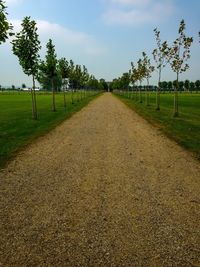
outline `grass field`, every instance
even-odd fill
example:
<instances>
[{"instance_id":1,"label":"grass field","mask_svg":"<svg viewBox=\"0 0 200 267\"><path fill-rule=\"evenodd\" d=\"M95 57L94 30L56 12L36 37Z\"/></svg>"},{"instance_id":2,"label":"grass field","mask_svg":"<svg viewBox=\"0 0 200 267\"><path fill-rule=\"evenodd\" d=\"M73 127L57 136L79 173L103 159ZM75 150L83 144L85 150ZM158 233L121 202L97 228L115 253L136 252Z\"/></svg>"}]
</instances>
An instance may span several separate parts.
<instances>
[{"instance_id":1,"label":"grass field","mask_svg":"<svg viewBox=\"0 0 200 267\"><path fill-rule=\"evenodd\" d=\"M193 152L197 153L197 156L200 160L200 94L194 93L183 93L179 94L179 117L175 118L173 116L173 94L171 93L161 94L161 111L155 111L156 94L151 92L150 97L150 106L147 107L145 103L145 93L142 94L143 100L142 104L136 99L136 95L129 95L134 99L129 99L127 94L117 94L128 106L136 111L141 115L152 123L155 124L170 137L176 140L180 144L184 147Z\"/></svg>"},{"instance_id":2,"label":"grass field","mask_svg":"<svg viewBox=\"0 0 200 267\"><path fill-rule=\"evenodd\" d=\"M56 126L65 119L69 117L74 113L78 111L84 106L91 100L96 97L90 93L87 93L87 97L80 101L80 93L74 93L74 104L71 103L71 93L66 94L67 103L67 107L66 112L63 106L63 94L56 94L56 105L57 111L52 113L51 108L52 98L51 94L44 94L38 93L37 96L38 116L38 120L33 120L31 110L31 97L30 93L0 93L0 164L1 166L17 151L32 140L37 137L45 133Z\"/></svg>"}]
</instances>

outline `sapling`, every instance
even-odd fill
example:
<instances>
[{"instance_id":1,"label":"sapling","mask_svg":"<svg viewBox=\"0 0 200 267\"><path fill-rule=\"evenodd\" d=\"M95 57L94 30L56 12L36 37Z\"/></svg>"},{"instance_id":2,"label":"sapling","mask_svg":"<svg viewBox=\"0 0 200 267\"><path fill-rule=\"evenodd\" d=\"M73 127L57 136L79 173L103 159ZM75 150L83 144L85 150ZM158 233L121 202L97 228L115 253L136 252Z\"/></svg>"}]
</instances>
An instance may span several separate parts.
<instances>
[{"instance_id":1,"label":"sapling","mask_svg":"<svg viewBox=\"0 0 200 267\"><path fill-rule=\"evenodd\" d=\"M22 22L21 27L22 25L22 30L18 33L16 35L15 39L11 42L12 44L13 53L19 58L19 62L25 74L32 76L33 86L31 89L32 103L32 115L33 119L37 119L37 107L36 103L35 84L35 77L36 79L38 73L39 59L39 51L41 47L37 32L36 22L29 17L25 17Z\"/></svg>"},{"instance_id":2,"label":"sapling","mask_svg":"<svg viewBox=\"0 0 200 267\"><path fill-rule=\"evenodd\" d=\"M179 35L174 42L167 55L169 59L171 68L176 74L176 83L174 87L174 117L177 117L179 114L178 98L179 84L179 77L181 73L186 72L189 68L189 66L187 62L189 60L190 56L190 48L194 39L191 37L186 37L185 30L186 26L184 20L182 20L179 27L178 34Z\"/></svg>"},{"instance_id":3,"label":"sapling","mask_svg":"<svg viewBox=\"0 0 200 267\"><path fill-rule=\"evenodd\" d=\"M156 64L156 67L158 71L158 84L156 92L156 110L160 110L160 85L162 73L163 68L167 65L168 61L167 55L168 55L169 50L168 46L167 41L161 42L160 33L156 27L154 30L157 46L156 50L155 48L152 53L153 55L154 60Z\"/></svg>"}]
</instances>

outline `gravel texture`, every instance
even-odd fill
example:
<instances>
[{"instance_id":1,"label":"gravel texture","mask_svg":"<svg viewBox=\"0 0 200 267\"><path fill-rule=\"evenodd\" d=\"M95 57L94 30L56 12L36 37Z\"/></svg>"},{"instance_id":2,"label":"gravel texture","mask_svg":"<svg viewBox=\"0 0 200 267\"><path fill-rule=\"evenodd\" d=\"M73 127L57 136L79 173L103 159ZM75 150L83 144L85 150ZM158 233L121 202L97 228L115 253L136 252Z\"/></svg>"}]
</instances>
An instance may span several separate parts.
<instances>
[{"instance_id":1,"label":"gravel texture","mask_svg":"<svg viewBox=\"0 0 200 267\"><path fill-rule=\"evenodd\" d=\"M192 156L131 110L111 94L107 93L92 102L86 107L45 136L40 138L17 155L0 174L1 203L0 242L0 266L43 266L124 267L130 266L137 267L200 266L200 164Z\"/></svg>"}]
</instances>

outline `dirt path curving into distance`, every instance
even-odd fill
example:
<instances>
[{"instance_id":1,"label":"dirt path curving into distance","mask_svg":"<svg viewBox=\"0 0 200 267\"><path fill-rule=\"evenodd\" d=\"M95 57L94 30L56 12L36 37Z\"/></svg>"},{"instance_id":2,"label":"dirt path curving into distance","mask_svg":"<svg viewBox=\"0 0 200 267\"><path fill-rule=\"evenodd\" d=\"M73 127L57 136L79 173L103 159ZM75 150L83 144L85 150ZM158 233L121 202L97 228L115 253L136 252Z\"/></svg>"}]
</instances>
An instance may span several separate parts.
<instances>
[{"instance_id":1,"label":"dirt path curving into distance","mask_svg":"<svg viewBox=\"0 0 200 267\"><path fill-rule=\"evenodd\" d=\"M0 266L26 266L113 267L131 266L135 267L200 266L200 164L181 148L172 141L163 136L160 132L110 94L106 93L91 103L71 118L45 136L40 138L17 156L0 174L1 203L0 240Z\"/></svg>"}]
</instances>

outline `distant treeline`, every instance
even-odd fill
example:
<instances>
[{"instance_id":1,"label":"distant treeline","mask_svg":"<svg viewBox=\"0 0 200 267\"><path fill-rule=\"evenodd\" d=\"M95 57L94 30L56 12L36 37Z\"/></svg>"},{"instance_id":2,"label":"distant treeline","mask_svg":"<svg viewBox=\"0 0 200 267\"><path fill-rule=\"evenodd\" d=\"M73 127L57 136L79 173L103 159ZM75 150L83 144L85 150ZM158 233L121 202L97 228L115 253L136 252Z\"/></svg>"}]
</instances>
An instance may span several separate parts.
<instances>
[{"instance_id":1,"label":"distant treeline","mask_svg":"<svg viewBox=\"0 0 200 267\"><path fill-rule=\"evenodd\" d=\"M115 81L110 83L110 91L117 90L126 90L124 91L131 90L135 90L139 89L142 91L146 91L147 88L150 91L156 91L158 87L153 85L148 85L150 86L144 85L137 85L129 86L131 85L126 82L126 80L115 80ZM187 80L183 81L179 81L179 91L189 92L196 91L200 91L200 80L196 80L195 82ZM177 83L176 79L175 81L163 81L159 83L160 92L161 91L174 91L174 87L176 87Z\"/></svg>"}]
</instances>

